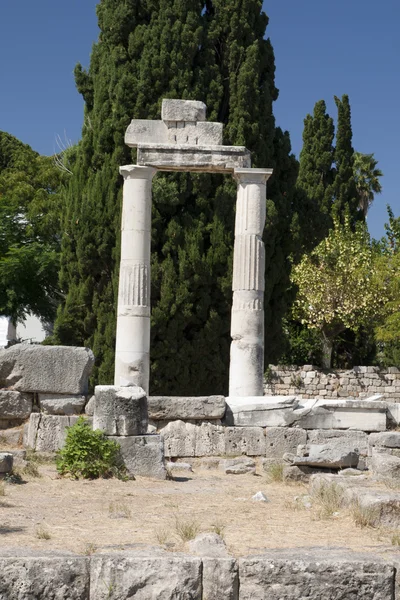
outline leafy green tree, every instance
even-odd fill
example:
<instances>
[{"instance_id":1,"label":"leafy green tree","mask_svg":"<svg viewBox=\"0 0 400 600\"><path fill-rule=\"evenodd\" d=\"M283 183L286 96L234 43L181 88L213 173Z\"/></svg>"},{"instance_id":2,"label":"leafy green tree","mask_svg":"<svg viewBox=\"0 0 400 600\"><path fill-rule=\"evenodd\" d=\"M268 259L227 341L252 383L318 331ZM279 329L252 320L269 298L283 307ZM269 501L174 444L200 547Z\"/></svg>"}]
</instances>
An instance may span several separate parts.
<instances>
[{"instance_id":1,"label":"leafy green tree","mask_svg":"<svg viewBox=\"0 0 400 600\"><path fill-rule=\"evenodd\" d=\"M359 208L365 218L370 207L374 199L374 195L381 193L382 187L379 179L384 175L381 170L377 168L378 161L375 159L373 154L363 154L359 152L354 152L354 159L353 168L358 200L359 198Z\"/></svg>"},{"instance_id":2,"label":"leafy green tree","mask_svg":"<svg viewBox=\"0 0 400 600\"><path fill-rule=\"evenodd\" d=\"M55 316L57 305L60 299L58 281L60 238L61 186L63 175L55 167L51 158L41 156L9 134L0 131L0 313L9 316L16 323L31 313L46 321L52 321Z\"/></svg>"},{"instance_id":3,"label":"leafy green tree","mask_svg":"<svg viewBox=\"0 0 400 600\"><path fill-rule=\"evenodd\" d=\"M327 237L309 254L304 256L301 262L292 269L292 281L299 288L293 310L294 316L309 328L319 331L323 349L322 364L324 368L330 368L332 355L333 343L337 336L346 329L357 331L363 325L380 316L386 300L385 289L379 282L374 261L374 255L365 224L359 223L353 231L350 215L345 215L343 225L335 216L334 227Z\"/></svg>"},{"instance_id":4,"label":"leafy green tree","mask_svg":"<svg viewBox=\"0 0 400 600\"><path fill-rule=\"evenodd\" d=\"M115 333L115 314L119 260L119 232L122 181L118 174L118 166L135 162L135 153L124 145L124 132L131 118L159 118L162 98L201 99L208 105L208 119L224 122L226 144L245 145L253 151L253 166L276 168L270 184L266 237L268 262L266 300L268 308L267 329L271 339L278 341L288 284L292 190L297 172L296 160L291 156L289 135L276 128L271 106L279 94L274 84L275 65L271 43L263 38L268 20L262 9L262 0L145 0L141 1L101 0L97 8L100 31L99 42L94 46L88 71L78 65L75 72L77 86L85 101L85 123L63 218L63 244L61 278L65 301L59 311L56 324L56 339L64 343L89 344L98 359L93 382L111 383L113 376ZM153 180L151 392L202 394L227 390L229 356L232 258L236 185L232 179L213 175L160 174Z\"/></svg>"}]
</instances>

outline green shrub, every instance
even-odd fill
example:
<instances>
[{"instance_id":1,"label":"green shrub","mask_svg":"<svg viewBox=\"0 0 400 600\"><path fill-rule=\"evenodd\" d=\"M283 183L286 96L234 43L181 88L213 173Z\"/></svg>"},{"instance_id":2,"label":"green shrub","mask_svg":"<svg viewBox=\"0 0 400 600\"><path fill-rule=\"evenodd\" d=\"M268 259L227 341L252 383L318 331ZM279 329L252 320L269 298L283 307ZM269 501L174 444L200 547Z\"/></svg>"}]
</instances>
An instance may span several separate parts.
<instances>
[{"instance_id":1,"label":"green shrub","mask_svg":"<svg viewBox=\"0 0 400 600\"><path fill-rule=\"evenodd\" d=\"M86 420L81 416L74 426L68 428L65 447L57 452L56 464L58 472L62 475L69 475L74 478L82 477L90 479L115 476L124 477L124 469L120 455L120 448L117 443L109 439L99 430L93 431Z\"/></svg>"}]
</instances>

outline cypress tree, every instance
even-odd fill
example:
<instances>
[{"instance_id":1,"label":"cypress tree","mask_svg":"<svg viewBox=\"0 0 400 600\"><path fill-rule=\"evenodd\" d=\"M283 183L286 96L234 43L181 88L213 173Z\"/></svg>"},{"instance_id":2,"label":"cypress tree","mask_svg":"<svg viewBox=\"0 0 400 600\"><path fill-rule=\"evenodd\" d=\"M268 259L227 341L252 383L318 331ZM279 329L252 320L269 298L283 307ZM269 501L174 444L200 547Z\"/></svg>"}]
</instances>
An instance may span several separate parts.
<instances>
[{"instance_id":1,"label":"cypress tree","mask_svg":"<svg viewBox=\"0 0 400 600\"><path fill-rule=\"evenodd\" d=\"M63 262L61 281L67 296L57 319L57 337L64 343L84 343L92 347L97 358L97 370L93 380L109 384L113 377L114 332L119 253L118 247L122 181L117 173L119 165L135 161L135 154L124 145L123 134L131 118L159 118L162 97L204 100L208 107L208 118L225 123L225 144L246 145L253 153L253 166L277 168L271 183L268 207L270 226L266 232L267 254L275 262L267 273L268 290L265 295L272 313L270 332L278 331L284 304L282 300L287 287L288 265L286 258L291 211L291 192L296 174L296 162L291 155L288 135L276 130L271 106L277 95L274 80L274 59L271 43L263 38L267 22L260 0L173 0L153 0L141 1L102 0L97 8L100 30L99 42L94 46L89 70L76 67L76 83L85 100L85 121L77 166L71 179L64 221ZM151 392L200 394L226 392L229 361L232 257L236 187L232 178L212 175L158 174L153 184Z\"/></svg>"}]
</instances>

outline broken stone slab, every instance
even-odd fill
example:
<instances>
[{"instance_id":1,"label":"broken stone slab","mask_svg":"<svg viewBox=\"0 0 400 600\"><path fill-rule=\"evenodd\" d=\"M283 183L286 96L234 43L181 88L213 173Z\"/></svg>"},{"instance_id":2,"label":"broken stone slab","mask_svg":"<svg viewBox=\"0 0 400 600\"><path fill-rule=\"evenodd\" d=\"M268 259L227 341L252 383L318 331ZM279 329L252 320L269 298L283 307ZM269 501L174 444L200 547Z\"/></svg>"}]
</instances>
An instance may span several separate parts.
<instances>
[{"instance_id":1,"label":"broken stone slab","mask_svg":"<svg viewBox=\"0 0 400 600\"><path fill-rule=\"evenodd\" d=\"M369 436L364 431L335 429L329 430L322 429L322 430L315 429L307 431L307 444L310 445L329 444L332 442L336 444L342 443L350 447L350 446L362 456L367 456L368 452Z\"/></svg>"},{"instance_id":2,"label":"broken stone slab","mask_svg":"<svg viewBox=\"0 0 400 600\"><path fill-rule=\"evenodd\" d=\"M387 406L385 402L361 400L317 400L314 399L305 401L303 405L293 411L295 418L294 426L306 429L353 429L370 432L377 431L384 431L386 427L387 416L386 418Z\"/></svg>"},{"instance_id":3,"label":"broken stone slab","mask_svg":"<svg viewBox=\"0 0 400 600\"><path fill-rule=\"evenodd\" d=\"M89 559L85 557L78 557L67 553L63 556L56 552L51 555L45 555L39 551L37 553L25 550L9 551L1 549L0 554L0 598L11 600L89 600Z\"/></svg>"},{"instance_id":4,"label":"broken stone slab","mask_svg":"<svg viewBox=\"0 0 400 600\"><path fill-rule=\"evenodd\" d=\"M400 459L399 457L386 454L377 453L373 452L371 457L369 461L369 468L377 478L385 480L386 479L400 481Z\"/></svg>"},{"instance_id":5,"label":"broken stone slab","mask_svg":"<svg viewBox=\"0 0 400 600\"><path fill-rule=\"evenodd\" d=\"M291 464L298 466L309 466L325 468L342 468L357 467L359 460L359 454L353 444L345 439L336 440L332 439L326 444L312 444L307 446L305 456L296 456Z\"/></svg>"},{"instance_id":6,"label":"broken stone slab","mask_svg":"<svg viewBox=\"0 0 400 600\"><path fill-rule=\"evenodd\" d=\"M85 414L88 416L92 417L94 416L95 396L93 395L88 401L86 405L85 406Z\"/></svg>"},{"instance_id":7,"label":"broken stone slab","mask_svg":"<svg viewBox=\"0 0 400 600\"><path fill-rule=\"evenodd\" d=\"M306 444L307 438L307 431L299 428L268 427L265 431L266 452L265 456L268 458L282 459L283 455L287 452L295 454L299 445Z\"/></svg>"},{"instance_id":8,"label":"broken stone slab","mask_svg":"<svg viewBox=\"0 0 400 600\"><path fill-rule=\"evenodd\" d=\"M261 555L239 559L240 587L240 600L266 599L271 600L296 600L304 598L311 600L342 598L361 598L365 600L392 600L395 577L395 568L379 557L368 553L353 553L342 548L338 549L324 548L307 549L303 548L286 550L271 550Z\"/></svg>"},{"instance_id":9,"label":"broken stone slab","mask_svg":"<svg viewBox=\"0 0 400 600\"><path fill-rule=\"evenodd\" d=\"M90 600L129 600L133 598L137 600L163 599L186 600L202 600L202 562L200 558L182 554L176 555L156 549L152 551L140 553L121 553L109 555L92 555L90 573Z\"/></svg>"},{"instance_id":10,"label":"broken stone slab","mask_svg":"<svg viewBox=\"0 0 400 600\"><path fill-rule=\"evenodd\" d=\"M14 458L12 453L6 452L0 452L0 474L6 474L11 472L13 468L13 462Z\"/></svg>"},{"instance_id":11,"label":"broken stone slab","mask_svg":"<svg viewBox=\"0 0 400 600\"><path fill-rule=\"evenodd\" d=\"M125 133L125 142L128 146L133 147L143 144L179 145L202 146L213 146L222 145L223 135L223 123L199 122L156 121L146 120L132 120Z\"/></svg>"},{"instance_id":12,"label":"broken stone slab","mask_svg":"<svg viewBox=\"0 0 400 600\"><path fill-rule=\"evenodd\" d=\"M171 462L171 461L166 463L166 467L167 471L171 472L184 471L189 472L193 472L193 469L191 464L186 462Z\"/></svg>"},{"instance_id":13,"label":"broken stone slab","mask_svg":"<svg viewBox=\"0 0 400 600\"><path fill-rule=\"evenodd\" d=\"M226 421L232 425L245 427L250 426L273 427L283 427L291 425L294 421L293 410L299 405L299 400L294 396L262 396L258 397L226 397L227 411Z\"/></svg>"},{"instance_id":14,"label":"broken stone slab","mask_svg":"<svg viewBox=\"0 0 400 600\"><path fill-rule=\"evenodd\" d=\"M107 435L136 436L147 434L148 420L147 398L145 392L142 388L135 386L121 387L115 386L96 386L95 391L95 401L93 423L93 427L102 431Z\"/></svg>"},{"instance_id":15,"label":"broken stone slab","mask_svg":"<svg viewBox=\"0 0 400 600\"><path fill-rule=\"evenodd\" d=\"M331 473L331 471L329 470L316 467L288 465L283 467L283 481L288 482L295 482L308 483L311 477L314 475L322 473Z\"/></svg>"},{"instance_id":16,"label":"broken stone slab","mask_svg":"<svg viewBox=\"0 0 400 600\"><path fill-rule=\"evenodd\" d=\"M143 166L153 167L163 171L187 171L231 173L237 168L251 168L251 157L250 153L246 148L237 146L192 146L180 144L139 144L137 151L137 165Z\"/></svg>"},{"instance_id":17,"label":"broken stone slab","mask_svg":"<svg viewBox=\"0 0 400 600\"><path fill-rule=\"evenodd\" d=\"M370 446L376 446L388 448L400 448L400 432L394 431L386 431L388 432L377 433L373 433L369 435L368 441Z\"/></svg>"},{"instance_id":18,"label":"broken stone slab","mask_svg":"<svg viewBox=\"0 0 400 600\"><path fill-rule=\"evenodd\" d=\"M85 396L79 395L51 394L40 394L38 395L40 410L46 414L57 415L76 415L81 413L85 405L86 401Z\"/></svg>"},{"instance_id":19,"label":"broken stone slab","mask_svg":"<svg viewBox=\"0 0 400 600\"><path fill-rule=\"evenodd\" d=\"M129 474L135 476L141 476L164 480L168 477L164 462L164 454L162 441L160 435L143 435L141 436L107 436L112 440L119 444L120 448L121 456Z\"/></svg>"},{"instance_id":20,"label":"broken stone slab","mask_svg":"<svg viewBox=\"0 0 400 600\"><path fill-rule=\"evenodd\" d=\"M81 347L53 346L47 346L23 344L16 344L10 348L0 351L0 387L13 387L15 391L61 394L87 394L88 378L94 364L94 356L91 350Z\"/></svg>"},{"instance_id":21,"label":"broken stone slab","mask_svg":"<svg viewBox=\"0 0 400 600\"><path fill-rule=\"evenodd\" d=\"M188 548L191 553L197 556L203 556L224 558L228 557L228 553L226 545L222 537L216 533L209 532L207 533L200 533L193 539L188 542Z\"/></svg>"},{"instance_id":22,"label":"broken stone slab","mask_svg":"<svg viewBox=\"0 0 400 600\"><path fill-rule=\"evenodd\" d=\"M172 458L235 455L263 456L265 452L265 436L262 428L252 427L245 428L237 427L225 427L208 423L197 425L179 420L170 422L160 430L164 445L165 457Z\"/></svg>"},{"instance_id":23,"label":"broken stone slab","mask_svg":"<svg viewBox=\"0 0 400 600\"><path fill-rule=\"evenodd\" d=\"M23 420L28 419L32 411L33 398L31 394L22 393L17 391L7 390L0 390L0 419Z\"/></svg>"},{"instance_id":24,"label":"broken stone slab","mask_svg":"<svg viewBox=\"0 0 400 600\"><path fill-rule=\"evenodd\" d=\"M233 474L237 475L248 474L255 474L256 470L256 464L254 460L250 458L246 457L238 457L236 458L228 459L221 461L220 465L220 469L226 474Z\"/></svg>"},{"instance_id":25,"label":"broken stone slab","mask_svg":"<svg viewBox=\"0 0 400 600\"><path fill-rule=\"evenodd\" d=\"M176 99L163 99L161 115L163 121L170 121L191 122L206 121L206 106L203 102L199 101Z\"/></svg>"},{"instance_id":26,"label":"broken stone slab","mask_svg":"<svg viewBox=\"0 0 400 600\"><path fill-rule=\"evenodd\" d=\"M400 403L386 401L388 409L387 414L388 419L391 425L397 427L400 423Z\"/></svg>"},{"instance_id":27,"label":"broken stone slab","mask_svg":"<svg viewBox=\"0 0 400 600\"><path fill-rule=\"evenodd\" d=\"M26 436L24 439L25 446L39 452L55 452L64 446L67 433L67 428L73 426L77 421L79 417L75 416L46 415L41 413L33 413L30 417ZM87 421L91 423L91 418Z\"/></svg>"},{"instance_id":28,"label":"broken stone slab","mask_svg":"<svg viewBox=\"0 0 400 600\"><path fill-rule=\"evenodd\" d=\"M222 419L225 413L226 405L224 396L181 397L173 396L150 396L148 399L148 406L149 418L155 421L172 420L197 420Z\"/></svg>"}]
</instances>

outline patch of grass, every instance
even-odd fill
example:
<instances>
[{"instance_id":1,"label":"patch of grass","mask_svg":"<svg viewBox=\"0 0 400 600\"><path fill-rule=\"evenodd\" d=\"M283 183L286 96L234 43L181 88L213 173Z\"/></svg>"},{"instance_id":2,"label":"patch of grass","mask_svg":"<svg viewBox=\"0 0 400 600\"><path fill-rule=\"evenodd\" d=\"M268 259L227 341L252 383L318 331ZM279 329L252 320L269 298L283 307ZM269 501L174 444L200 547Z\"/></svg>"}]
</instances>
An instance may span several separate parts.
<instances>
[{"instance_id":1,"label":"patch of grass","mask_svg":"<svg viewBox=\"0 0 400 600\"><path fill-rule=\"evenodd\" d=\"M41 475L36 464L33 462L28 461L25 467L22 468L21 471L23 475L28 476L34 478L39 478L42 476Z\"/></svg>"},{"instance_id":2,"label":"patch of grass","mask_svg":"<svg viewBox=\"0 0 400 600\"><path fill-rule=\"evenodd\" d=\"M168 540L170 535L169 531L165 528L158 528L155 532L155 537L157 541L160 545L164 545L166 544Z\"/></svg>"},{"instance_id":3,"label":"patch of grass","mask_svg":"<svg viewBox=\"0 0 400 600\"><path fill-rule=\"evenodd\" d=\"M313 490L313 497L317 507L317 514L319 518L330 518L342 508L343 496L343 489L337 484L333 482L321 482L317 488Z\"/></svg>"},{"instance_id":4,"label":"patch of grass","mask_svg":"<svg viewBox=\"0 0 400 600\"><path fill-rule=\"evenodd\" d=\"M0 481L0 497L4 497L6 494L5 486L3 481Z\"/></svg>"},{"instance_id":5,"label":"patch of grass","mask_svg":"<svg viewBox=\"0 0 400 600\"><path fill-rule=\"evenodd\" d=\"M197 536L200 531L200 525L193 519L183 519L176 515L175 520L175 528L176 532L180 539L184 542L189 541L193 539Z\"/></svg>"},{"instance_id":6,"label":"patch of grass","mask_svg":"<svg viewBox=\"0 0 400 600\"><path fill-rule=\"evenodd\" d=\"M47 528L43 525L39 525L36 530L36 537L39 539L47 540L51 539L51 535Z\"/></svg>"},{"instance_id":7,"label":"patch of grass","mask_svg":"<svg viewBox=\"0 0 400 600\"><path fill-rule=\"evenodd\" d=\"M97 549L97 546L93 543L87 543L84 548L83 553L86 556L91 556L91 555L96 553Z\"/></svg>"},{"instance_id":8,"label":"patch of grass","mask_svg":"<svg viewBox=\"0 0 400 600\"><path fill-rule=\"evenodd\" d=\"M26 453L26 460L31 463L35 463L37 465L54 464L56 459L56 455L51 453L43 453L37 452L29 448Z\"/></svg>"},{"instance_id":9,"label":"patch of grass","mask_svg":"<svg viewBox=\"0 0 400 600\"><path fill-rule=\"evenodd\" d=\"M398 531L396 532L394 532L391 537L391 544L395 546L400 546L400 532Z\"/></svg>"},{"instance_id":10,"label":"patch of grass","mask_svg":"<svg viewBox=\"0 0 400 600\"><path fill-rule=\"evenodd\" d=\"M213 524L212 525L212 531L218 535L223 539L224 539L224 533L226 525L221 521L217 521Z\"/></svg>"},{"instance_id":11,"label":"patch of grass","mask_svg":"<svg viewBox=\"0 0 400 600\"><path fill-rule=\"evenodd\" d=\"M363 506L358 499L352 501L350 508L350 513L354 522L357 527L364 528L368 527L370 528L374 528L379 520L380 512L378 508L373 506Z\"/></svg>"},{"instance_id":12,"label":"patch of grass","mask_svg":"<svg viewBox=\"0 0 400 600\"><path fill-rule=\"evenodd\" d=\"M131 518L131 511L129 507L125 503L121 502L111 502L109 505L109 513L112 518L124 518L128 519Z\"/></svg>"},{"instance_id":13,"label":"patch of grass","mask_svg":"<svg viewBox=\"0 0 400 600\"><path fill-rule=\"evenodd\" d=\"M282 463L271 463L273 464L269 465L266 471L267 476L269 480L269 481L277 483L282 482L283 482L283 478L284 464Z\"/></svg>"}]
</instances>

